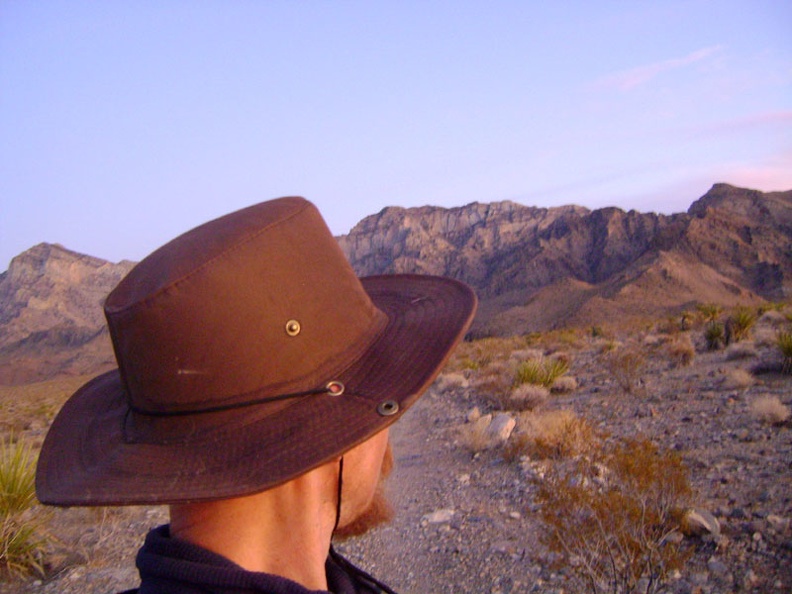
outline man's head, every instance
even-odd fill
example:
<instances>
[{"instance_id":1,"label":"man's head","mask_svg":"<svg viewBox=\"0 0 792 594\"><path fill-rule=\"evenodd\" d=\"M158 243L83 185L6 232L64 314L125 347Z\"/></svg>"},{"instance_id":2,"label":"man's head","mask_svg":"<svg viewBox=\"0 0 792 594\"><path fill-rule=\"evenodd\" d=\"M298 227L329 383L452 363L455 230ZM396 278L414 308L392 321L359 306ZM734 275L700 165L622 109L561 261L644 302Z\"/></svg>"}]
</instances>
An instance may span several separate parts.
<instances>
[{"instance_id":1,"label":"man's head","mask_svg":"<svg viewBox=\"0 0 792 594\"><path fill-rule=\"evenodd\" d=\"M173 240L139 263L107 298L105 311L119 369L102 375L82 387L59 412L41 451L36 488L41 502L65 505L97 505L195 502L239 497L265 491L346 455L391 425L425 390L469 325L477 303L470 288L453 280L429 276L395 275L358 279L314 206L301 198L285 198L256 205L202 225Z\"/></svg>"}]
</instances>

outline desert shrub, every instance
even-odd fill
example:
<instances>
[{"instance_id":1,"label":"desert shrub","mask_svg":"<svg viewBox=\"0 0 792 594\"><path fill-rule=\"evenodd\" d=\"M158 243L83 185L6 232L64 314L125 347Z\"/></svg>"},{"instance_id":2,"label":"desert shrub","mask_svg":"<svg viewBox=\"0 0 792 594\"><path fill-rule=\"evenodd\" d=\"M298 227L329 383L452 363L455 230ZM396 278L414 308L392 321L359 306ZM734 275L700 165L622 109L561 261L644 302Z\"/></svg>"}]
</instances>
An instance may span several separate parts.
<instances>
[{"instance_id":1,"label":"desert shrub","mask_svg":"<svg viewBox=\"0 0 792 594\"><path fill-rule=\"evenodd\" d=\"M603 436L598 432L584 419L579 417L568 409L551 411L523 413L518 420L516 436L525 435L525 454L542 459L548 458L559 459L585 454L600 447ZM516 438L514 433L512 439Z\"/></svg>"},{"instance_id":2,"label":"desert shrub","mask_svg":"<svg viewBox=\"0 0 792 594\"><path fill-rule=\"evenodd\" d=\"M575 378L567 375L564 375L555 379L551 387L551 392L556 393L567 393L572 392L578 388L578 383Z\"/></svg>"},{"instance_id":3,"label":"desert shrub","mask_svg":"<svg viewBox=\"0 0 792 594\"><path fill-rule=\"evenodd\" d=\"M698 313L702 320L707 323L716 321L724 309L720 305L709 303L707 304L698 304L696 307Z\"/></svg>"},{"instance_id":4,"label":"desert shrub","mask_svg":"<svg viewBox=\"0 0 792 594\"><path fill-rule=\"evenodd\" d=\"M683 565L687 557L680 540L668 538L679 530L683 511L690 504L691 492L686 469L677 453L660 452L650 441L611 442L593 457L580 457L563 464L555 464L541 479L537 479L539 515L545 528L542 539L551 550L562 554L566 566L572 570L573 591L625 593L654 593L660 590L671 572Z\"/></svg>"},{"instance_id":5,"label":"desert shrub","mask_svg":"<svg viewBox=\"0 0 792 594\"><path fill-rule=\"evenodd\" d=\"M557 378L565 374L569 368L569 363L565 358L559 357L543 357L539 359L533 359L523 362L518 366L514 376L513 384L517 386L528 383L542 386L549 388Z\"/></svg>"},{"instance_id":6,"label":"desert shrub","mask_svg":"<svg viewBox=\"0 0 792 594\"><path fill-rule=\"evenodd\" d=\"M467 387L469 382L463 374L456 372L449 373L444 373L439 376L435 382L434 387L439 392L455 391L463 389Z\"/></svg>"},{"instance_id":7,"label":"desert shrub","mask_svg":"<svg viewBox=\"0 0 792 594\"><path fill-rule=\"evenodd\" d=\"M707 323L704 330L704 336L708 350L717 350L723 347L725 340L725 329L723 323L713 320Z\"/></svg>"},{"instance_id":8,"label":"desert shrub","mask_svg":"<svg viewBox=\"0 0 792 594\"><path fill-rule=\"evenodd\" d=\"M725 354L726 360L729 361L756 357L758 353L753 343L747 342L731 343L727 348Z\"/></svg>"},{"instance_id":9,"label":"desert shrub","mask_svg":"<svg viewBox=\"0 0 792 594\"><path fill-rule=\"evenodd\" d=\"M751 328L755 325L757 317L754 311L746 307L738 307L732 313L727 320L726 329L726 340L727 344L731 342L738 342L747 338L750 334Z\"/></svg>"},{"instance_id":10,"label":"desert shrub","mask_svg":"<svg viewBox=\"0 0 792 594\"><path fill-rule=\"evenodd\" d=\"M741 389L745 389L755 384L756 380L750 372L744 369L729 369L726 373L723 379L722 387L726 389L736 390Z\"/></svg>"},{"instance_id":11,"label":"desert shrub","mask_svg":"<svg viewBox=\"0 0 792 594\"><path fill-rule=\"evenodd\" d=\"M680 334L672 341L667 344L666 349L669 358L674 366L679 367L689 366L692 362L695 356L695 348L688 333Z\"/></svg>"},{"instance_id":12,"label":"desert shrub","mask_svg":"<svg viewBox=\"0 0 792 594\"><path fill-rule=\"evenodd\" d=\"M512 387L512 368L504 362L497 361L481 369L477 372L473 382L473 386L476 393L485 398L497 406L504 407L508 401Z\"/></svg>"},{"instance_id":13,"label":"desert shrub","mask_svg":"<svg viewBox=\"0 0 792 594\"><path fill-rule=\"evenodd\" d=\"M790 411L788 407L783 404L777 396L761 396L752 401L750 409L752 415L759 420L765 423L774 425L784 423L790 416Z\"/></svg>"},{"instance_id":14,"label":"desert shrub","mask_svg":"<svg viewBox=\"0 0 792 594\"><path fill-rule=\"evenodd\" d=\"M792 331L778 331L776 338L776 344L782 356L782 368L785 373L792 374Z\"/></svg>"},{"instance_id":15,"label":"desert shrub","mask_svg":"<svg viewBox=\"0 0 792 594\"><path fill-rule=\"evenodd\" d=\"M786 324L787 320L784 314L780 310L774 309L770 309L763 312L757 322L772 327L780 327Z\"/></svg>"},{"instance_id":16,"label":"desert shrub","mask_svg":"<svg viewBox=\"0 0 792 594\"><path fill-rule=\"evenodd\" d=\"M549 390L544 386L528 383L517 386L513 389L509 398L510 409L522 411L538 409L546 403L549 397Z\"/></svg>"},{"instance_id":17,"label":"desert shrub","mask_svg":"<svg viewBox=\"0 0 792 594\"><path fill-rule=\"evenodd\" d=\"M623 348L610 353L604 358L605 367L619 386L624 392L629 394L634 392L638 386L640 381L640 377L645 365L645 355L640 351L633 348Z\"/></svg>"},{"instance_id":18,"label":"desert shrub","mask_svg":"<svg viewBox=\"0 0 792 594\"><path fill-rule=\"evenodd\" d=\"M25 574L33 570L43 573L42 557L46 539L40 535L40 523L32 510L36 504L35 491L35 471L36 457L31 447L23 442L8 438L0 441L0 533L0 564L10 573Z\"/></svg>"},{"instance_id":19,"label":"desert shrub","mask_svg":"<svg viewBox=\"0 0 792 594\"><path fill-rule=\"evenodd\" d=\"M475 421L461 426L458 431L458 440L461 445L472 454L477 454L487 449L491 446L491 441L489 431L489 424L492 416L488 415L478 419Z\"/></svg>"}]
</instances>

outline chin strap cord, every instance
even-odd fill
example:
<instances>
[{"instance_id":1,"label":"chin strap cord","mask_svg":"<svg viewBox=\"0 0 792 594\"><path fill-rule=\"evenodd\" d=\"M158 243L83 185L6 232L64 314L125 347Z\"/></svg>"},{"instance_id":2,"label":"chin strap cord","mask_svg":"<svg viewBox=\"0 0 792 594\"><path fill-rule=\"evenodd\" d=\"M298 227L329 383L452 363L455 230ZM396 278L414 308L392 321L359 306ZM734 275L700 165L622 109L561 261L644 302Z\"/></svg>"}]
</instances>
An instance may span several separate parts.
<instances>
[{"instance_id":1,"label":"chin strap cord","mask_svg":"<svg viewBox=\"0 0 792 594\"><path fill-rule=\"evenodd\" d=\"M339 469L337 491L337 501L336 518L334 527L333 532L335 532L339 525L341 513L342 488L343 484L343 470L344 460L343 455L339 461Z\"/></svg>"}]
</instances>

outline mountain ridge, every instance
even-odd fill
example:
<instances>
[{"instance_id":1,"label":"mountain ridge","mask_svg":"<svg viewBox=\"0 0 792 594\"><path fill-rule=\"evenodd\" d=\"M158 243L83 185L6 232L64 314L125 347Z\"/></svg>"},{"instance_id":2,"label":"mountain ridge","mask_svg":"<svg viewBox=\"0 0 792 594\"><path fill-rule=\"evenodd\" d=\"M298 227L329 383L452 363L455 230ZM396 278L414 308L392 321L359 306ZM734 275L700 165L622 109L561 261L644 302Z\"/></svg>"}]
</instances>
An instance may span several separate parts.
<instances>
[{"instance_id":1,"label":"mountain ridge","mask_svg":"<svg viewBox=\"0 0 792 594\"><path fill-rule=\"evenodd\" d=\"M716 183L706 194L692 203L687 212L667 215L608 207L594 210L574 205L544 208L507 201L488 203L475 202L459 207L388 207L361 220L349 233L336 239L358 274L415 273L446 275L472 284L480 297L480 310L473 327L474 335L520 334L569 326L618 324L674 315L701 302L750 305L792 297L792 191L767 193ZM101 306L106 295L135 264L127 261L116 263L77 253L56 244L39 244L17 256L0 276L0 384L33 381L61 373L88 373L111 367L114 361Z\"/></svg>"}]
</instances>

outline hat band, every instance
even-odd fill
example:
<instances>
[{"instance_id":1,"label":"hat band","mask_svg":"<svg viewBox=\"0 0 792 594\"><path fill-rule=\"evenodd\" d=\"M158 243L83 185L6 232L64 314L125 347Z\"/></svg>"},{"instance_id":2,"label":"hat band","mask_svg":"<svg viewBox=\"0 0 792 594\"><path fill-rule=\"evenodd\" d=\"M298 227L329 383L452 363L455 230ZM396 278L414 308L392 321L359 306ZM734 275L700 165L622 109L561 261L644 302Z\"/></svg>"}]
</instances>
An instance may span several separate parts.
<instances>
[{"instance_id":1,"label":"hat band","mask_svg":"<svg viewBox=\"0 0 792 594\"><path fill-rule=\"evenodd\" d=\"M195 409L167 411L156 411L143 409L131 403L128 403L129 409L134 413L146 416L157 417L177 417L210 413L226 411L290 399L314 395L327 394L333 396L339 396L344 393L345 387L343 383L336 380L328 382L324 387L307 391L291 393L265 397L227 404Z\"/></svg>"}]
</instances>

